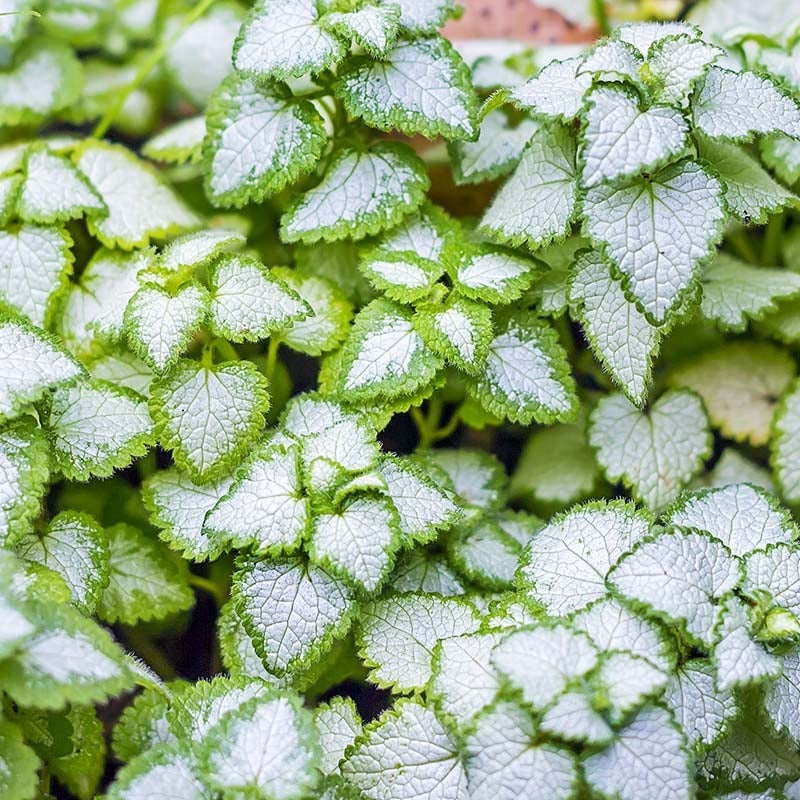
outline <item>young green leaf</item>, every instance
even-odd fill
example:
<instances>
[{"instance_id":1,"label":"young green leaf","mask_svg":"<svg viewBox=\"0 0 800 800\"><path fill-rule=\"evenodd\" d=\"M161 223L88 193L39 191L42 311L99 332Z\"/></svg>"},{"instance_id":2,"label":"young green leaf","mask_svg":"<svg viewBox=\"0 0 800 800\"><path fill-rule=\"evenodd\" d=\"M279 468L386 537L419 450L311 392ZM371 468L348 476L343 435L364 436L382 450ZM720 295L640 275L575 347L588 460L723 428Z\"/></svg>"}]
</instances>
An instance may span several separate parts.
<instances>
[{"instance_id":1,"label":"young green leaf","mask_svg":"<svg viewBox=\"0 0 800 800\"><path fill-rule=\"evenodd\" d=\"M471 86L469 69L449 42L438 35L409 41L400 41L379 61L355 59L340 72L335 91L353 117L360 117L370 126L384 130L397 129L408 135L421 134L429 138L440 136L450 139L475 139L478 133L477 100Z\"/></svg>"},{"instance_id":2,"label":"young green leaf","mask_svg":"<svg viewBox=\"0 0 800 800\"><path fill-rule=\"evenodd\" d=\"M473 299L496 304L505 304L519 298L529 286L535 276L537 266L536 262L510 254L500 249L484 245L462 245L450 260L448 270L459 293Z\"/></svg>"},{"instance_id":3,"label":"young green leaf","mask_svg":"<svg viewBox=\"0 0 800 800\"><path fill-rule=\"evenodd\" d=\"M720 236L720 229L724 216L721 184L693 162L685 161L667 167L651 176L637 178L619 186L601 184L588 190L584 202L586 232L601 246L613 265L621 271L625 285L648 317L656 324L663 324L676 310L692 285L700 262L710 255Z\"/></svg>"},{"instance_id":4,"label":"young green leaf","mask_svg":"<svg viewBox=\"0 0 800 800\"><path fill-rule=\"evenodd\" d=\"M38 772L40 761L32 748L25 744L21 730L18 726L3 719L0 723L0 791L7 800L25 800L35 797L39 781Z\"/></svg>"},{"instance_id":5,"label":"young green leaf","mask_svg":"<svg viewBox=\"0 0 800 800\"><path fill-rule=\"evenodd\" d=\"M395 142L381 142L364 151L344 147L335 152L320 183L291 202L281 221L281 237L286 242L302 241L310 244L320 240L333 241L348 237L359 239L376 233L397 223L420 205L429 186L429 181L424 164L407 145Z\"/></svg>"},{"instance_id":6,"label":"young green leaf","mask_svg":"<svg viewBox=\"0 0 800 800\"><path fill-rule=\"evenodd\" d=\"M353 39L375 58L385 58L388 48L396 41L401 11L397 4L392 3L384 5L366 5L351 11L326 13L322 23L329 29L343 37Z\"/></svg>"},{"instance_id":7,"label":"young green leaf","mask_svg":"<svg viewBox=\"0 0 800 800\"><path fill-rule=\"evenodd\" d=\"M235 464L238 457L251 445L263 426L263 415L270 405L266 381L251 362L229 362L209 366L193 361L181 360L169 374L154 381L150 402L150 409L155 421L162 446L171 449L178 465L187 471L194 480L203 483L217 478Z\"/></svg>"},{"instance_id":8,"label":"young green leaf","mask_svg":"<svg viewBox=\"0 0 800 800\"><path fill-rule=\"evenodd\" d=\"M673 391L665 394L644 414L621 395L610 395L600 401L591 416L589 438L610 481L624 481L636 497L655 510L659 510L676 498L680 491L699 470L711 451L711 437L703 404L697 396L687 391Z\"/></svg>"},{"instance_id":9,"label":"young green leaf","mask_svg":"<svg viewBox=\"0 0 800 800\"><path fill-rule=\"evenodd\" d=\"M237 249L245 243L246 236L234 230L221 228L204 230L183 235L173 240L164 247L156 262L156 269L168 274L180 271L182 267L192 267L196 269L205 265L213 258L221 253Z\"/></svg>"},{"instance_id":10,"label":"young green leaf","mask_svg":"<svg viewBox=\"0 0 800 800\"><path fill-rule=\"evenodd\" d=\"M194 596L187 582L187 570L185 564L175 559L165 547L138 529L126 523L119 523L107 529L110 562L109 581L100 599L98 614L103 620L131 625L141 620L161 619L177 612L187 610L194 603Z\"/></svg>"},{"instance_id":11,"label":"young green leaf","mask_svg":"<svg viewBox=\"0 0 800 800\"><path fill-rule=\"evenodd\" d=\"M310 102L294 99L289 92L278 85L232 75L219 88L210 102L206 121L207 133L203 144L207 194L216 205L240 207L250 202L259 202L273 195L314 169L326 142L324 120Z\"/></svg>"},{"instance_id":12,"label":"young green leaf","mask_svg":"<svg viewBox=\"0 0 800 800\"><path fill-rule=\"evenodd\" d=\"M648 89L655 102L683 107L689 94L710 65L723 55L723 51L715 46L696 39L693 33L668 35L652 44L647 53Z\"/></svg>"}]
</instances>

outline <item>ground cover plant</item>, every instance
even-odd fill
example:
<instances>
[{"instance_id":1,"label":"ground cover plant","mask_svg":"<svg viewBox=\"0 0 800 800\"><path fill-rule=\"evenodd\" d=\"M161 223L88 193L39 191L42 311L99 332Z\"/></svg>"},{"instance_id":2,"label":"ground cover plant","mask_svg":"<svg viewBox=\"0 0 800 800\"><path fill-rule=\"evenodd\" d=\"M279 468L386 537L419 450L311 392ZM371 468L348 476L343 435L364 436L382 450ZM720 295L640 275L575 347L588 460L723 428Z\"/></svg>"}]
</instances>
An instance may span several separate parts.
<instances>
[{"instance_id":1,"label":"ground cover plant","mask_svg":"<svg viewBox=\"0 0 800 800\"><path fill-rule=\"evenodd\" d=\"M450 0L260 0L249 8L226 2L114 4L10 0L0 20L0 797L132 800L513 800L791 800L800 798L800 385L796 352L800 343L800 6L787 1L586 5L605 35L586 48L466 55L438 31L458 11ZM631 22L635 16L683 17L665 22Z\"/></svg>"}]
</instances>

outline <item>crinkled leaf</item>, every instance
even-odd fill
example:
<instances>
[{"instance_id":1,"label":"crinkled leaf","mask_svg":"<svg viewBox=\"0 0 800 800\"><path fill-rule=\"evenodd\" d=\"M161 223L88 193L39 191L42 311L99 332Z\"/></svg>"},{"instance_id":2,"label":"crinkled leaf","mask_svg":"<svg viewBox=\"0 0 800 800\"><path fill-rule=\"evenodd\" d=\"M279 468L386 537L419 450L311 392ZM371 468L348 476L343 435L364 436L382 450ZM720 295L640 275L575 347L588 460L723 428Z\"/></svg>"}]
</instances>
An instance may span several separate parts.
<instances>
[{"instance_id":1,"label":"crinkled leaf","mask_svg":"<svg viewBox=\"0 0 800 800\"><path fill-rule=\"evenodd\" d=\"M266 667L276 675L295 674L324 656L335 640L347 633L354 604L353 593L347 584L336 579L320 567L309 565L299 558L271 562L245 561L235 574L232 593L239 607L244 625Z\"/></svg>"},{"instance_id":2,"label":"crinkled leaf","mask_svg":"<svg viewBox=\"0 0 800 800\"><path fill-rule=\"evenodd\" d=\"M209 305L208 294L203 287L192 284L183 287L173 294L154 283L146 283L131 297L125 312L126 336L131 347L150 367L159 372L163 372L175 362L190 343L205 319Z\"/></svg>"},{"instance_id":3,"label":"crinkled leaf","mask_svg":"<svg viewBox=\"0 0 800 800\"><path fill-rule=\"evenodd\" d=\"M464 800L467 796L467 781L458 746L432 711L416 700L401 700L374 723L366 727L363 735L349 751L341 767L342 773L368 800Z\"/></svg>"},{"instance_id":4,"label":"crinkled leaf","mask_svg":"<svg viewBox=\"0 0 800 800\"><path fill-rule=\"evenodd\" d=\"M319 766L323 773L330 774L337 772L339 763L344 756L346 750L362 734L363 726L354 702L350 697L336 696L326 703L320 704L315 710L315 720L319 735L322 754Z\"/></svg>"},{"instance_id":5,"label":"crinkled leaf","mask_svg":"<svg viewBox=\"0 0 800 800\"><path fill-rule=\"evenodd\" d=\"M472 605L462 600L422 594L393 595L363 606L358 636L359 648L365 663L372 667L369 679L382 686L389 686L400 692L422 691L432 675L432 650L439 640L474 632L478 629L478 617Z\"/></svg>"},{"instance_id":6,"label":"crinkled leaf","mask_svg":"<svg viewBox=\"0 0 800 800\"><path fill-rule=\"evenodd\" d=\"M469 69L451 44L440 36L398 42L379 62L368 59L356 59L340 72L335 90L351 116L362 118L369 126L385 130L397 129L408 135L421 134L432 139L440 135L450 139L474 139L478 134L477 100L471 86Z\"/></svg>"},{"instance_id":7,"label":"crinkled leaf","mask_svg":"<svg viewBox=\"0 0 800 800\"><path fill-rule=\"evenodd\" d=\"M431 450L426 455L426 459L444 471L457 495L463 503L486 510L490 510L502 507L507 480L503 467L493 455L480 450L472 450L465 448Z\"/></svg>"},{"instance_id":8,"label":"crinkled leaf","mask_svg":"<svg viewBox=\"0 0 800 800\"><path fill-rule=\"evenodd\" d=\"M401 10L397 4L390 3L385 5L366 5L355 10L342 12L333 12L326 14L323 20L324 25L336 33L353 39L375 58L383 58L397 37Z\"/></svg>"},{"instance_id":9,"label":"crinkled leaf","mask_svg":"<svg viewBox=\"0 0 800 800\"><path fill-rule=\"evenodd\" d=\"M196 116L178 122L169 126L145 142L142 147L142 153L149 159L173 164L196 163L201 157L203 141L206 134L206 121L204 116Z\"/></svg>"},{"instance_id":10,"label":"crinkled leaf","mask_svg":"<svg viewBox=\"0 0 800 800\"><path fill-rule=\"evenodd\" d=\"M711 451L711 437L703 404L697 396L687 391L671 391L661 396L647 412L640 412L622 395L610 395L601 400L592 414L589 437L609 480L624 482L638 498L654 510L659 510L676 498L680 491L699 470Z\"/></svg>"},{"instance_id":11,"label":"crinkled leaf","mask_svg":"<svg viewBox=\"0 0 800 800\"><path fill-rule=\"evenodd\" d=\"M332 241L348 237L359 239L396 224L405 215L415 210L420 204L429 185L429 180L423 163L407 145L395 142L381 142L363 151L343 147L335 153L320 183L292 202L281 220L281 236L285 242L301 241L311 243L321 240Z\"/></svg>"},{"instance_id":12,"label":"crinkled leaf","mask_svg":"<svg viewBox=\"0 0 800 800\"><path fill-rule=\"evenodd\" d=\"M16 725L5 720L0 723L0 791L7 800L27 800L36 796L39 779L38 771L40 764L40 760L33 750L25 743L20 728Z\"/></svg>"},{"instance_id":13,"label":"crinkled leaf","mask_svg":"<svg viewBox=\"0 0 800 800\"><path fill-rule=\"evenodd\" d=\"M235 42L233 61L236 70L241 73L274 79L302 76L309 72L315 73L334 66L345 52L342 41L324 28L319 17L316 0L297 0L289 5L282 0L261 0L252 9Z\"/></svg>"},{"instance_id":14,"label":"crinkled leaf","mask_svg":"<svg viewBox=\"0 0 800 800\"><path fill-rule=\"evenodd\" d=\"M638 512L633 504L616 501L606 503L598 501L573 509L536 532L526 550L520 570L520 578L532 597L544 605L550 615L562 616L582 608L606 595L605 577L622 555L630 550L649 533L650 521L646 513Z\"/></svg>"},{"instance_id":15,"label":"crinkled leaf","mask_svg":"<svg viewBox=\"0 0 800 800\"><path fill-rule=\"evenodd\" d=\"M230 255L216 261L210 271L211 294L210 317L212 327L217 334L231 341L257 341L287 327L309 315L311 310L298 294L277 278L257 260L246 256Z\"/></svg>"},{"instance_id":16,"label":"crinkled leaf","mask_svg":"<svg viewBox=\"0 0 800 800\"><path fill-rule=\"evenodd\" d=\"M563 61L553 61L545 66L537 75L511 92L511 100L521 108L528 109L541 116L552 117L568 122L579 114L584 104L584 96L592 84L592 76L589 72L579 71L583 60L579 58L571 58Z\"/></svg>"},{"instance_id":17,"label":"crinkled leaf","mask_svg":"<svg viewBox=\"0 0 800 800\"><path fill-rule=\"evenodd\" d=\"M269 406L266 380L251 362L231 362L207 366L190 360L181 360L169 374L153 382L150 404L162 446L171 449L178 465L187 471L194 480L205 482L215 479L235 463L238 457L252 444L263 424L263 415Z\"/></svg>"},{"instance_id":18,"label":"crinkled leaf","mask_svg":"<svg viewBox=\"0 0 800 800\"><path fill-rule=\"evenodd\" d=\"M741 578L739 563L722 543L699 532L698 531L664 533L653 539L643 541L610 572L608 580L622 595L644 604L669 620L682 622L691 636L706 645L710 644L722 609L718 604L721 598L736 587Z\"/></svg>"},{"instance_id":19,"label":"crinkled leaf","mask_svg":"<svg viewBox=\"0 0 800 800\"><path fill-rule=\"evenodd\" d=\"M217 205L241 207L249 202L259 202L275 194L313 169L321 154L326 141L324 122L317 110L308 101L296 100L286 91L273 84L261 83L251 78L232 76L223 83L210 102L206 123L207 133L203 146L206 187L210 199Z\"/></svg>"},{"instance_id":20,"label":"crinkled leaf","mask_svg":"<svg viewBox=\"0 0 800 800\"><path fill-rule=\"evenodd\" d=\"M785 94L770 80L749 72L734 72L713 65L708 71L703 82L692 103L693 122L696 128L711 137L735 140L747 140L754 134L764 134L780 132L796 137L800 136L800 108L790 96Z\"/></svg>"},{"instance_id":21,"label":"crinkled leaf","mask_svg":"<svg viewBox=\"0 0 800 800\"><path fill-rule=\"evenodd\" d=\"M687 147L688 125L678 111L669 107L655 106L642 110L634 96L621 89L603 86L594 90L589 96L582 152L583 165L582 180L585 186L592 187L604 181L620 179L651 171L673 159Z\"/></svg>"},{"instance_id":22,"label":"crinkled leaf","mask_svg":"<svg viewBox=\"0 0 800 800\"><path fill-rule=\"evenodd\" d=\"M459 293L473 299L496 304L505 304L519 298L529 286L536 274L537 263L532 261L493 247L477 245L463 245L458 248L458 253L450 262L448 270Z\"/></svg>"},{"instance_id":23,"label":"crinkled leaf","mask_svg":"<svg viewBox=\"0 0 800 800\"><path fill-rule=\"evenodd\" d=\"M680 304L694 282L698 264L711 253L719 238L724 215L721 184L693 162L686 161L666 167L649 177L640 177L620 186L602 184L587 190L583 208L586 220L586 232L604 248L604 252L623 275L624 284L648 317L657 324L663 324Z\"/></svg>"},{"instance_id":24,"label":"crinkled leaf","mask_svg":"<svg viewBox=\"0 0 800 800\"><path fill-rule=\"evenodd\" d=\"M800 498L800 383L795 382L785 394L774 417L774 431L771 443L771 459L776 481L780 487L782 496L789 502L797 502Z\"/></svg>"},{"instance_id":25,"label":"crinkled leaf","mask_svg":"<svg viewBox=\"0 0 800 800\"><path fill-rule=\"evenodd\" d=\"M515 170L498 193L482 218L481 230L492 237L515 246L526 244L531 247L538 247L556 239L563 239L568 233L576 211L577 184L576 177L576 143L570 131L562 126L556 125L551 127L542 126L533 134Z\"/></svg>"},{"instance_id":26,"label":"crinkled leaf","mask_svg":"<svg viewBox=\"0 0 800 800\"><path fill-rule=\"evenodd\" d=\"M153 441L153 424L147 409L147 405L140 396L127 389L122 389L107 382L91 379L66 388L56 389L53 393L46 419L46 431L51 444L53 465L66 477L72 480L84 481L91 477L107 477L115 470L127 467L133 458L143 456Z\"/></svg>"}]
</instances>

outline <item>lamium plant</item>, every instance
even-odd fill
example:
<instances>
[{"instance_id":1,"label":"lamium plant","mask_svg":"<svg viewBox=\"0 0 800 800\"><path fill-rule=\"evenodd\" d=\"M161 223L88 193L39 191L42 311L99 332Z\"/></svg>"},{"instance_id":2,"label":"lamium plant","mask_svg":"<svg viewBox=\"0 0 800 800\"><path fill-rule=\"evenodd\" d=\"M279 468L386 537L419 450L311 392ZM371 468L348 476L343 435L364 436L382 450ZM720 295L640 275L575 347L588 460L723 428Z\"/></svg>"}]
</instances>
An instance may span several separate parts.
<instances>
[{"instance_id":1,"label":"lamium plant","mask_svg":"<svg viewBox=\"0 0 800 800\"><path fill-rule=\"evenodd\" d=\"M800 800L800 379L800 4L792 0L620 3L550 4L604 35L585 46L529 49L509 41L482 45L457 41L453 0L259 0L248 8L233 2L10 0L0 9L0 797L152 800Z\"/></svg>"}]
</instances>

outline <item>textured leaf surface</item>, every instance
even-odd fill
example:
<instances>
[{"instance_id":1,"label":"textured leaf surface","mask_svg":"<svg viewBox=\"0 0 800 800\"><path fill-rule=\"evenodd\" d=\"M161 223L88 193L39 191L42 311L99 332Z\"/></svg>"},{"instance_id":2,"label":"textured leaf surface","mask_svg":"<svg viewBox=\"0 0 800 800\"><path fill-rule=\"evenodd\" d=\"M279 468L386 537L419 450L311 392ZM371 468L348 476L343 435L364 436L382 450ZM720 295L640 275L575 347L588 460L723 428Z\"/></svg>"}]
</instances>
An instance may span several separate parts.
<instances>
[{"instance_id":1,"label":"textured leaf surface","mask_svg":"<svg viewBox=\"0 0 800 800\"><path fill-rule=\"evenodd\" d=\"M783 497L788 501L797 502L800 498L800 383L794 383L784 397L774 418L774 434L771 444L771 458L776 480L780 486Z\"/></svg>"},{"instance_id":2,"label":"textured leaf surface","mask_svg":"<svg viewBox=\"0 0 800 800\"><path fill-rule=\"evenodd\" d=\"M90 218L90 229L107 248L117 246L128 249L147 245L151 238L161 238L196 226L199 220L177 195L145 163L138 160L124 147L103 143L85 143L76 155L76 164L86 176L109 210L106 216Z\"/></svg>"},{"instance_id":3,"label":"textured leaf surface","mask_svg":"<svg viewBox=\"0 0 800 800\"><path fill-rule=\"evenodd\" d=\"M702 86L694 101L692 109L695 126L712 138L733 139L737 140L748 139L753 135L780 131L796 137L800 135L800 109L792 98L782 93L772 81L749 72L738 73L712 66L707 73Z\"/></svg>"},{"instance_id":4,"label":"textured leaf surface","mask_svg":"<svg viewBox=\"0 0 800 800\"><path fill-rule=\"evenodd\" d=\"M532 136L514 172L495 197L482 219L481 228L484 232L501 241L517 246L524 243L536 247L566 236L574 216L577 191L575 158L576 145L569 131L561 126L539 128Z\"/></svg>"},{"instance_id":5,"label":"textured leaf surface","mask_svg":"<svg viewBox=\"0 0 800 800\"><path fill-rule=\"evenodd\" d=\"M586 118L587 124L584 136L582 181L588 188L606 180L614 180L631 176L643 171L650 171L681 153L687 144L688 127L681 114L675 109L657 106L641 111L636 100L624 90L603 86L591 92Z\"/></svg>"},{"instance_id":6,"label":"textured leaf surface","mask_svg":"<svg viewBox=\"0 0 800 800\"><path fill-rule=\"evenodd\" d=\"M52 318L58 296L66 286L73 259L70 249L73 243L68 233L64 229L27 225L16 228L10 228L0 231L0 263L3 268L0 272L0 298L27 317L37 326L45 326Z\"/></svg>"},{"instance_id":7,"label":"textured leaf surface","mask_svg":"<svg viewBox=\"0 0 800 800\"><path fill-rule=\"evenodd\" d=\"M800 292L800 276L788 271L752 266L725 253L718 253L705 269L702 279L703 291L701 310L704 317L715 322L726 330L743 331L749 319L760 319L766 314L779 309L776 300L794 296Z\"/></svg>"},{"instance_id":8,"label":"textured leaf surface","mask_svg":"<svg viewBox=\"0 0 800 800\"><path fill-rule=\"evenodd\" d=\"M406 146L399 143L381 142L362 152L345 148L336 153L320 183L293 202L282 218L281 236L286 242L302 241L312 243L321 239L331 241L347 237L359 238L373 234L400 221L403 216L415 210L421 203L429 182L423 162Z\"/></svg>"},{"instance_id":9,"label":"textured leaf surface","mask_svg":"<svg viewBox=\"0 0 800 800\"><path fill-rule=\"evenodd\" d=\"M342 766L342 775L370 800L464 800L468 797L466 776L457 746L433 712L420 703L412 700L402 700L366 729L364 735L349 752Z\"/></svg>"},{"instance_id":10,"label":"textured leaf surface","mask_svg":"<svg viewBox=\"0 0 800 800\"><path fill-rule=\"evenodd\" d=\"M690 531L664 534L642 543L619 562L609 576L610 583L625 596L647 605L671 620L681 621L692 636L701 642L710 644L721 609L717 602L738 584L741 578L739 564L723 544L699 532Z\"/></svg>"},{"instance_id":11,"label":"textured leaf surface","mask_svg":"<svg viewBox=\"0 0 800 800\"><path fill-rule=\"evenodd\" d=\"M587 782L606 797L616 797L622 800L636 800L645 796L654 800L686 800L692 796L693 786L684 749L684 739L668 712L658 707L649 707L639 712L632 722L621 731L616 741L603 752L589 757L584 763Z\"/></svg>"},{"instance_id":12,"label":"textured leaf surface","mask_svg":"<svg viewBox=\"0 0 800 800\"><path fill-rule=\"evenodd\" d=\"M340 40L321 26L315 0L300 0L289 5L280 0L261 0L252 10L249 18L242 27L234 47L234 65L237 71L272 79L284 79L288 77L300 77L309 72L318 72L335 64L342 57L344 49Z\"/></svg>"},{"instance_id":13,"label":"textured leaf surface","mask_svg":"<svg viewBox=\"0 0 800 800\"><path fill-rule=\"evenodd\" d=\"M529 424L534 421L546 423L567 420L576 413L576 399L574 385L566 358L555 331L544 321L524 312L509 318L497 332L490 346L482 374L472 381L470 391L487 411L499 417L522 424Z\"/></svg>"},{"instance_id":14,"label":"textured leaf surface","mask_svg":"<svg viewBox=\"0 0 800 800\"><path fill-rule=\"evenodd\" d=\"M154 383L150 404L151 412L155 418L161 444L173 450L175 461L197 481L206 482L214 479L224 472L252 442L263 425L263 415L269 404L265 380L251 362L232 362L206 367L197 362L182 360L168 375Z\"/></svg>"},{"instance_id":15,"label":"textured leaf surface","mask_svg":"<svg viewBox=\"0 0 800 800\"><path fill-rule=\"evenodd\" d=\"M604 247L605 253L623 274L625 285L647 315L657 324L663 324L685 296L693 282L699 262L710 254L719 237L719 229L724 216L720 184L694 163L689 161L667 167L648 178L640 177L623 186L600 185L588 190L584 202L587 233Z\"/></svg>"},{"instance_id":16,"label":"textured leaf surface","mask_svg":"<svg viewBox=\"0 0 800 800\"><path fill-rule=\"evenodd\" d=\"M353 603L352 591L321 568L305 564L301 559L289 559L280 561L267 562L245 561L234 577L233 594L239 607L245 626L266 667L275 674L282 675L302 668L323 655L335 639L344 635L349 626Z\"/></svg>"},{"instance_id":17,"label":"textured leaf surface","mask_svg":"<svg viewBox=\"0 0 800 800\"><path fill-rule=\"evenodd\" d=\"M420 594L408 594L391 597L367 604L362 611L359 635L360 650L366 663L373 666L370 678L379 685L391 686L402 692L423 690L432 675L432 650L439 640L474 632L479 628L477 616L471 604L456 599Z\"/></svg>"},{"instance_id":18,"label":"textured leaf surface","mask_svg":"<svg viewBox=\"0 0 800 800\"><path fill-rule=\"evenodd\" d=\"M49 389L72 381L83 373L80 365L43 333L19 321L11 319L0 323L0 419L14 417L27 405L36 401Z\"/></svg>"},{"instance_id":19,"label":"textured leaf surface","mask_svg":"<svg viewBox=\"0 0 800 800\"><path fill-rule=\"evenodd\" d=\"M57 389L53 394L47 419L47 432L52 448L53 464L68 478L75 480L87 480L90 476L105 477L117 469L126 467L134 457L142 456L153 441L153 425L145 403L138 395L103 381L89 380L70 387Z\"/></svg>"},{"instance_id":20,"label":"textured leaf surface","mask_svg":"<svg viewBox=\"0 0 800 800\"><path fill-rule=\"evenodd\" d=\"M107 622L120 622L131 625L141 620L161 619L174 613L188 609L194 603L194 596L187 582L185 564L173 559L165 547L136 528L125 523L119 523L107 529L110 562L109 581L100 600L98 615Z\"/></svg>"},{"instance_id":21,"label":"textured leaf surface","mask_svg":"<svg viewBox=\"0 0 800 800\"><path fill-rule=\"evenodd\" d=\"M519 573L531 595L546 608L551 615L562 616L582 608L606 595L605 577L622 555L630 550L649 533L650 522L646 515L636 510L633 504L596 502L584 505L567 513L536 532L525 553Z\"/></svg>"},{"instance_id":22,"label":"textured leaf surface","mask_svg":"<svg viewBox=\"0 0 800 800\"><path fill-rule=\"evenodd\" d=\"M535 709L543 709L558 697L572 681L585 675L596 666L598 657L597 651L588 637L564 627L538 627L518 630L510 634L494 649L491 660L496 669L516 688L520 690L525 701Z\"/></svg>"},{"instance_id":23,"label":"textured leaf surface","mask_svg":"<svg viewBox=\"0 0 800 800\"><path fill-rule=\"evenodd\" d=\"M529 109L542 116L553 117L569 121L579 114L584 102L584 96L591 86L592 78L590 73L577 71L581 65L581 58L571 58L560 62L554 61L548 64L533 78L512 92L511 99L522 108Z\"/></svg>"},{"instance_id":24,"label":"textured leaf surface","mask_svg":"<svg viewBox=\"0 0 800 800\"><path fill-rule=\"evenodd\" d=\"M333 698L327 703L320 704L315 710L315 722L319 732L321 751L320 769L325 773L329 774L337 772L339 763L342 759L348 746L352 745L361 734L363 730L362 723L354 703L351 698L338 696Z\"/></svg>"},{"instance_id":25,"label":"textured leaf surface","mask_svg":"<svg viewBox=\"0 0 800 800\"><path fill-rule=\"evenodd\" d=\"M612 395L602 399L591 416L590 441L597 451L598 458L610 480L623 482L630 487L636 497L655 510L661 509L674 499L699 469L710 452L711 439L703 404L696 395L686 391L675 391L664 394L647 413L642 413L621 395Z\"/></svg>"},{"instance_id":26,"label":"textured leaf surface","mask_svg":"<svg viewBox=\"0 0 800 800\"><path fill-rule=\"evenodd\" d=\"M479 718L476 728L469 736L466 743L466 764L469 787L469 797L475 800L514 800L521 797L534 796L543 800L567 800L573 795L577 778L576 766L571 755L552 746L536 744L537 732L528 715L517 707L507 702L501 702Z\"/></svg>"},{"instance_id":27,"label":"textured leaf surface","mask_svg":"<svg viewBox=\"0 0 800 800\"><path fill-rule=\"evenodd\" d=\"M611 274L609 266L596 252L590 252L579 257L575 264L570 278L569 293L570 302L577 306L587 338L593 350L614 381L632 402L640 406L645 402L650 383L652 362L659 349L661 337L658 329L653 326L635 304L627 298L621 285Z\"/></svg>"},{"instance_id":28,"label":"textured leaf surface","mask_svg":"<svg viewBox=\"0 0 800 800\"><path fill-rule=\"evenodd\" d=\"M173 295L156 284L148 282L135 293L128 304L125 314L128 341L135 352L153 369L160 372L166 370L186 348L205 319L208 308L208 295L201 287L194 285L186 286Z\"/></svg>"},{"instance_id":29,"label":"textured leaf surface","mask_svg":"<svg viewBox=\"0 0 800 800\"><path fill-rule=\"evenodd\" d=\"M421 134L431 138L441 135L451 139L474 139L477 135L477 101L471 87L469 69L447 40L437 36L411 41L402 41L391 49L380 61L355 62L341 72L335 89L350 114L363 119L370 126L385 130L395 128L408 135Z\"/></svg>"},{"instance_id":30,"label":"textured leaf surface","mask_svg":"<svg viewBox=\"0 0 800 800\"><path fill-rule=\"evenodd\" d=\"M230 77L222 85L209 105L207 124L208 132L203 146L206 163L206 187L212 202L227 206L241 206L249 202L258 202L276 193L312 170L320 156L326 140L323 119L308 101L296 101L273 85L261 83L249 78Z\"/></svg>"}]
</instances>

